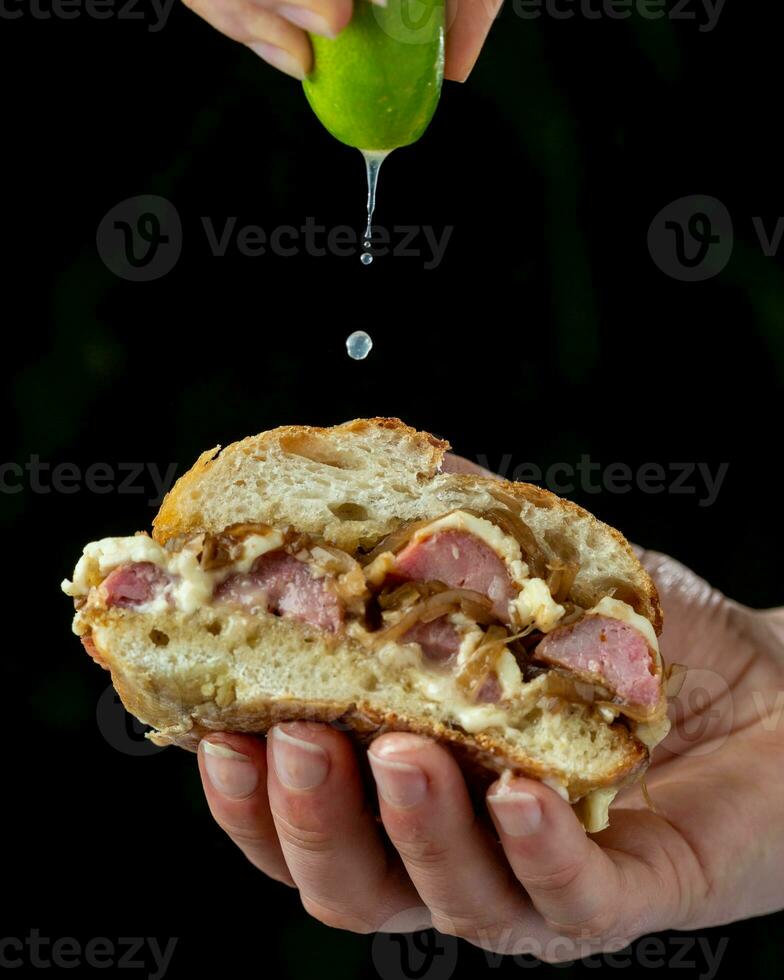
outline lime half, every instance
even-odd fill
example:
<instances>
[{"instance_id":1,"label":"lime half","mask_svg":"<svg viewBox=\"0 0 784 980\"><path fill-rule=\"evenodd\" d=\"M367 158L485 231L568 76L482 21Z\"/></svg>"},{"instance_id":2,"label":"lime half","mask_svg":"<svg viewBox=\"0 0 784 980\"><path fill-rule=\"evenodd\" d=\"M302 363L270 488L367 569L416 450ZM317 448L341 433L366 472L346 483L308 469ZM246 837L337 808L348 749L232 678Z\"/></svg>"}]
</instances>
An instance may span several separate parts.
<instances>
[{"instance_id":1,"label":"lime half","mask_svg":"<svg viewBox=\"0 0 784 980\"><path fill-rule=\"evenodd\" d=\"M388 151L415 142L424 132L434 113L439 99L443 75L444 47L444 0L389 0L385 8L365 0L355 0L352 20L336 40L311 35L314 52L314 69L303 84L306 96L317 117L331 134L344 143L363 150Z\"/></svg>"}]
</instances>

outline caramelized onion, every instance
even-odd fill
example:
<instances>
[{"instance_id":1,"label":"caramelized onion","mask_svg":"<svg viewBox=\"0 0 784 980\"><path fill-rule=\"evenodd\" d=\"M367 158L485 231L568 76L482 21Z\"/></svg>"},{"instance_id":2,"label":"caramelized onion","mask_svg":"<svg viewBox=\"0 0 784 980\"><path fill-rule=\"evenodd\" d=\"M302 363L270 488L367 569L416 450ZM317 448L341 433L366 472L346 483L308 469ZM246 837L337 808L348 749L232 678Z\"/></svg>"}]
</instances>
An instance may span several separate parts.
<instances>
[{"instance_id":1,"label":"caramelized onion","mask_svg":"<svg viewBox=\"0 0 784 980\"><path fill-rule=\"evenodd\" d=\"M371 551L359 558L363 566L369 564L379 555L386 551L395 553L401 549L415 533L419 529L433 522L433 519L428 518L423 520L407 522L383 538L375 545Z\"/></svg>"},{"instance_id":2,"label":"caramelized onion","mask_svg":"<svg viewBox=\"0 0 784 980\"><path fill-rule=\"evenodd\" d=\"M494 497L498 502L503 504L507 509L518 515L521 513L521 502L512 495L507 493L496 486L488 487L490 495Z\"/></svg>"},{"instance_id":3,"label":"caramelized onion","mask_svg":"<svg viewBox=\"0 0 784 980\"><path fill-rule=\"evenodd\" d=\"M665 669L666 687L666 693L668 697L673 698L679 694L685 680L688 668L684 664L672 663Z\"/></svg>"},{"instance_id":4,"label":"caramelized onion","mask_svg":"<svg viewBox=\"0 0 784 980\"><path fill-rule=\"evenodd\" d=\"M608 708L617 714L621 714L636 722L643 723L648 722L655 718L659 711L658 706L652 710L620 703L612 699L612 693L602 685L581 679L575 675L561 668L551 668L547 673L547 678L542 687L542 693L547 696L554 696L570 702L583 704L600 708Z\"/></svg>"},{"instance_id":5,"label":"caramelized onion","mask_svg":"<svg viewBox=\"0 0 784 980\"><path fill-rule=\"evenodd\" d=\"M435 582L408 581L390 590L383 590L378 596L379 605L384 610L394 610L404 608L413 604L420 600L438 592L446 591L447 587L441 583Z\"/></svg>"},{"instance_id":6,"label":"caramelized onion","mask_svg":"<svg viewBox=\"0 0 784 980\"><path fill-rule=\"evenodd\" d=\"M600 701L599 698L606 699L610 697L609 691L599 685L583 681L571 674L553 668L547 672L546 679L542 686L542 691L544 695L559 697L568 701L590 705L607 704L615 710L619 710L620 706L606 701Z\"/></svg>"},{"instance_id":7,"label":"caramelized onion","mask_svg":"<svg viewBox=\"0 0 784 980\"><path fill-rule=\"evenodd\" d=\"M234 549L221 535L205 534L200 557L201 567L205 570L212 570L224 567L234 560Z\"/></svg>"},{"instance_id":8,"label":"caramelized onion","mask_svg":"<svg viewBox=\"0 0 784 980\"><path fill-rule=\"evenodd\" d=\"M447 589L430 596L417 603L405 613L399 621L375 634L374 641L378 643L392 642L398 639L420 621L427 623L451 612L461 611L472 618L492 616L492 607L490 602L484 595L465 589Z\"/></svg>"},{"instance_id":9,"label":"caramelized onion","mask_svg":"<svg viewBox=\"0 0 784 980\"><path fill-rule=\"evenodd\" d=\"M656 814L660 814L661 811L655 805L651 797L647 786L646 777L644 773L640 778L640 783L643 797L650 811Z\"/></svg>"},{"instance_id":10,"label":"caramelized onion","mask_svg":"<svg viewBox=\"0 0 784 980\"><path fill-rule=\"evenodd\" d=\"M273 531L269 525L256 522L242 522L230 525L218 534L205 533L200 556L201 567L206 570L219 569L236 560L239 554L241 545L248 536L255 535L265 536Z\"/></svg>"},{"instance_id":11,"label":"caramelized onion","mask_svg":"<svg viewBox=\"0 0 784 980\"><path fill-rule=\"evenodd\" d=\"M309 550L313 559L326 570L335 574L346 574L361 569L359 563L348 553L338 548L319 541L318 543L311 543ZM324 560L317 552L323 552L325 556Z\"/></svg>"},{"instance_id":12,"label":"caramelized onion","mask_svg":"<svg viewBox=\"0 0 784 980\"><path fill-rule=\"evenodd\" d=\"M499 654L511 638L505 629L497 625L491 625L486 632L484 639L470 655L468 660L457 675L457 684L470 695L478 695L485 682L493 674Z\"/></svg>"},{"instance_id":13,"label":"caramelized onion","mask_svg":"<svg viewBox=\"0 0 784 980\"><path fill-rule=\"evenodd\" d=\"M546 565L550 571L547 581L548 588L556 602L562 603L567 599L579 570L579 565L572 563L562 563L557 560Z\"/></svg>"},{"instance_id":14,"label":"caramelized onion","mask_svg":"<svg viewBox=\"0 0 784 980\"><path fill-rule=\"evenodd\" d=\"M259 522L238 522L225 528L221 534L237 540L242 540L251 535L259 535L263 536L268 534L273 530L269 525Z\"/></svg>"},{"instance_id":15,"label":"caramelized onion","mask_svg":"<svg viewBox=\"0 0 784 980\"><path fill-rule=\"evenodd\" d=\"M606 707L611 709L635 722L642 723L646 723L655 719L659 712L659 707L652 709L635 706L609 700L598 700L594 703L599 707Z\"/></svg>"}]
</instances>

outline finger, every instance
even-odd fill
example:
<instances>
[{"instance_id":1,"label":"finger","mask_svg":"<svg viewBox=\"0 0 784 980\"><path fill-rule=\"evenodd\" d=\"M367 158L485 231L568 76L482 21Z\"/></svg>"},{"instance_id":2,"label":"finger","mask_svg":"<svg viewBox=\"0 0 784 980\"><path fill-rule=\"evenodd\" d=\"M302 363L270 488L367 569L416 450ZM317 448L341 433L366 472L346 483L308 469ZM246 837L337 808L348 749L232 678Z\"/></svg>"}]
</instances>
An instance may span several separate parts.
<instances>
[{"instance_id":1,"label":"finger","mask_svg":"<svg viewBox=\"0 0 784 980\"><path fill-rule=\"evenodd\" d=\"M446 42L445 75L448 79L463 82L467 79L477 59L492 24L502 5L503 0L473 0L469 3L462 0L447 0L447 21L448 29Z\"/></svg>"},{"instance_id":2,"label":"finger","mask_svg":"<svg viewBox=\"0 0 784 980\"><path fill-rule=\"evenodd\" d=\"M305 30L331 37L336 36L350 20L353 0L292 0L278 5L269 0L184 0L186 5L215 28L232 39L245 44L271 65L300 80L312 69L312 49Z\"/></svg>"},{"instance_id":3,"label":"finger","mask_svg":"<svg viewBox=\"0 0 784 980\"><path fill-rule=\"evenodd\" d=\"M266 750L263 741L251 736L221 733L202 740L199 745L198 764L209 808L216 821L251 862L268 876L290 885L294 884L285 862L271 815L266 791Z\"/></svg>"},{"instance_id":4,"label":"finger","mask_svg":"<svg viewBox=\"0 0 784 980\"><path fill-rule=\"evenodd\" d=\"M430 909L434 926L442 932L460 936L479 944L497 948L499 937L513 928L528 908L524 895L509 869L500 849L485 828L478 823L461 773L455 761L447 750L428 739L409 733L390 733L377 739L367 753L378 789L383 823L419 894Z\"/></svg>"},{"instance_id":5,"label":"finger","mask_svg":"<svg viewBox=\"0 0 784 980\"><path fill-rule=\"evenodd\" d=\"M650 814L618 811L613 812L613 830L596 836L607 849L603 849L586 834L571 807L556 792L537 781L517 778L504 785L496 782L486 798L510 865L548 928L537 937L545 943L554 935L570 937L589 948L613 948L657 927L659 920L666 922L671 905L667 892L674 893L678 889L667 886L667 860L657 870L655 858L663 849L651 839ZM647 863L630 852L632 848L648 855ZM625 850L613 847L614 843L625 845Z\"/></svg>"},{"instance_id":6,"label":"finger","mask_svg":"<svg viewBox=\"0 0 784 980\"><path fill-rule=\"evenodd\" d=\"M351 19L353 8L352 0L284 0L249 0L257 6L272 11L306 32L333 39L346 27Z\"/></svg>"},{"instance_id":7,"label":"finger","mask_svg":"<svg viewBox=\"0 0 784 980\"><path fill-rule=\"evenodd\" d=\"M376 931L389 919L422 904L398 861L387 853L373 815L368 808L354 750L347 736L327 725L298 722L273 727L268 740L268 789L271 808L285 860L301 893L305 910L327 925L359 932Z\"/></svg>"},{"instance_id":8,"label":"finger","mask_svg":"<svg viewBox=\"0 0 784 980\"><path fill-rule=\"evenodd\" d=\"M441 469L446 473L478 475L498 479L498 476L480 465L464 457L452 453L448 453L444 456Z\"/></svg>"}]
</instances>

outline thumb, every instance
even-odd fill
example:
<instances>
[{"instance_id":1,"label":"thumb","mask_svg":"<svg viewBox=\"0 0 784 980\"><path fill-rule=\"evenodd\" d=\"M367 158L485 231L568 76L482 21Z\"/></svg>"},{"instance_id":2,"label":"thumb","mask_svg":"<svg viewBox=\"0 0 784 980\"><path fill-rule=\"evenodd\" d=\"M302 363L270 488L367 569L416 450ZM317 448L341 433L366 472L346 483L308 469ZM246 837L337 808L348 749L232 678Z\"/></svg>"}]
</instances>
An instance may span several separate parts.
<instances>
[{"instance_id":1,"label":"thumb","mask_svg":"<svg viewBox=\"0 0 784 980\"><path fill-rule=\"evenodd\" d=\"M491 787L487 797L489 809L511 868L552 933L573 938L580 945L609 949L622 947L631 939L645 931L648 911L661 887L650 868L636 858L619 851L604 850L586 834L570 805L553 790L534 780L515 778L505 785L498 783Z\"/></svg>"},{"instance_id":2,"label":"thumb","mask_svg":"<svg viewBox=\"0 0 784 980\"><path fill-rule=\"evenodd\" d=\"M477 59L492 24L502 5L503 0L447 0L446 19L447 31L445 74L448 79L464 82L470 73Z\"/></svg>"}]
</instances>

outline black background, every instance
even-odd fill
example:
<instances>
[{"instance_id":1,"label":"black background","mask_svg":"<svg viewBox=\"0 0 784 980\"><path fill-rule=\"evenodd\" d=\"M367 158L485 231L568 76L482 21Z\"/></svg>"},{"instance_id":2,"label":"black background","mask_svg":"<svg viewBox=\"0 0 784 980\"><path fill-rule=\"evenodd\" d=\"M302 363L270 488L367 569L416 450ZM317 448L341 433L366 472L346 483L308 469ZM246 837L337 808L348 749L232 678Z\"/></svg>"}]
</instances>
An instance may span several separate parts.
<instances>
[{"instance_id":1,"label":"black background","mask_svg":"<svg viewBox=\"0 0 784 980\"><path fill-rule=\"evenodd\" d=\"M176 464L182 473L202 449L286 422L325 424L363 415L395 415L450 439L457 452L489 463L576 464L584 453L599 464L729 463L716 503L701 507L702 483L693 494L574 490L570 495L647 547L672 553L738 600L758 607L782 604L779 523L784 290L780 259L764 255L751 219L762 216L769 231L784 208L781 192L779 26L772 11L728 0L711 32L696 2L661 20L585 17L524 19L505 9L467 85L447 84L437 116L419 144L394 154L383 167L377 222L455 228L441 265L425 271L422 257L381 257L368 269L351 257L210 255L200 219L262 225L362 226L364 190L360 156L330 139L309 111L300 88L178 6L158 33L149 7L138 6L145 19L0 19L3 120L3 462L57 464ZM168 976L392 977L406 975L373 939L335 932L306 919L293 892L264 880L221 835L207 814L191 756L172 750L136 758L126 752L140 743L106 700L100 726L95 712L108 683L69 633L71 603L57 590L87 540L148 527L155 510L150 477L136 480L137 493L57 489L46 472L18 478L7 476L0 501L6 568L4 886L2 935L24 937L32 927L51 937L180 936ZM183 254L171 273L149 283L124 282L107 269L96 250L96 230L104 214L124 199L149 192L169 199L183 220ZM733 216L735 248L724 271L704 283L679 282L659 270L645 244L650 220L669 202L692 193L716 196ZM720 973L768 974L780 957L780 915L707 932L712 948L728 936ZM513 960L491 969L483 953L461 943L454 976L517 974ZM344 338L355 329L368 329L376 345L364 363L346 357ZM706 976L705 958L694 949L677 962L667 946L668 967Z\"/></svg>"}]
</instances>

